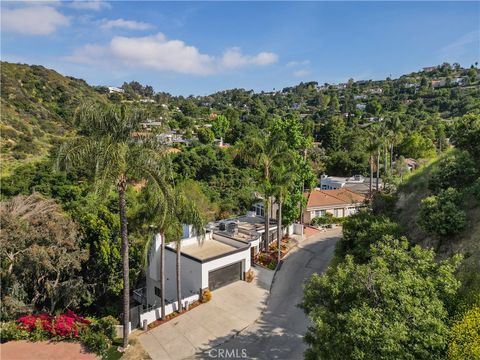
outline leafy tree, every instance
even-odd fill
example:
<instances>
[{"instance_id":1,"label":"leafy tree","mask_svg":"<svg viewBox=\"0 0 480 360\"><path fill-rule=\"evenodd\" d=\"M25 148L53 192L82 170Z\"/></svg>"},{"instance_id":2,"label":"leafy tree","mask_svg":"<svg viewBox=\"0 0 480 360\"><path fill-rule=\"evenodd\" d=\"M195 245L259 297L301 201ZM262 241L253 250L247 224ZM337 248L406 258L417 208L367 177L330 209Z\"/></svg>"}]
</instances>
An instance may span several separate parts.
<instances>
[{"instance_id":1,"label":"leafy tree","mask_svg":"<svg viewBox=\"0 0 480 360\"><path fill-rule=\"evenodd\" d=\"M212 130L208 128L200 128L197 133L199 141L203 144L211 144L214 142L215 138L215 136Z\"/></svg>"},{"instance_id":2,"label":"leafy tree","mask_svg":"<svg viewBox=\"0 0 480 360\"><path fill-rule=\"evenodd\" d=\"M454 188L450 188L441 191L438 195L430 196L422 200L420 208L419 217L418 221L421 227L427 232L431 234L435 234L441 236L451 236L457 234L465 228L467 221L465 212L460 206L462 202L461 194Z\"/></svg>"},{"instance_id":3,"label":"leafy tree","mask_svg":"<svg viewBox=\"0 0 480 360\"><path fill-rule=\"evenodd\" d=\"M223 139L226 135L226 134L229 129L230 125L229 121L226 116L222 115L218 115L215 120L214 120L212 125L212 129L215 135L223 141Z\"/></svg>"},{"instance_id":4,"label":"leafy tree","mask_svg":"<svg viewBox=\"0 0 480 360\"><path fill-rule=\"evenodd\" d=\"M375 116L379 116L382 110L382 106L378 100L377 99L373 99L367 103L365 110L369 113Z\"/></svg>"},{"instance_id":5,"label":"leafy tree","mask_svg":"<svg viewBox=\"0 0 480 360\"><path fill-rule=\"evenodd\" d=\"M477 140L480 139L480 114L472 112L464 116L456 121L454 127L452 138L452 140L456 147L466 150L470 153L473 159L480 163L480 141Z\"/></svg>"},{"instance_id":6,"label":"leafy tree","mask_svg":"<svg viewBox=\"0 0 480 360\"><path fill-rule=\"evenodd\" d=\"M400 153L406 157L417 159L431 158L435 157L436 153L435 146L432 141L432 140L423 136L419 132L414 132L405 138L401 145L400 149Z\"/></svg>"},{"instance_id":7,"label":"leafy tree","mask_svg":"<svg viewBox=\"0 0 480 360\"><path fill-rule=\"evenodd\" d=\"M448 345L448 360L473 360L480 359L480 306L476 305L465 313L462 318L454 322L451 329L451 339Z\"/></svg>"},{"instance_id":8,"label":"leafy tree","mask_svg":"<svg viewBox=\"0 0 480 360\"><path fill-rule=\"evenodd\" d=\"M2 292L2 303L6 300L2 309L1 318L10 318L23 311L47 311L51 313L58 309L74 308L80 304L84 287L84 282L80 274L82 263L89 257L85 250L80 249L80 238L77 226L63 213L58 205L52 200L48 200L36 193L28 196L20 195L0 203L0 217L2 228L0 235L0 248L2 260L1 274Z\"/></svg>"},{"instance_id":9,"label":"leafy tree","mask_svg":"<svg viewBox=\"0 0 480 360\"><path fill-rule=\"evenodd\" d=\"M433 251L416 246L410 249L405 238L396 239L391 236L386 236L372 247L372 257L367 264L356 264L353 257L347 256L344 262L330 269L323 275L314 274L305 284L304 297L301 306L314 324L308 329L305 340L309 346L305 353L305 359L386 359L438 359L444 356L448 341L449 330L447 322L448 316L444 303L454 296L459 284L453 274L460 260L459 258L437 263Z\"/></svg>"},{"instance_id":10,"label":"leafy tree","mask_svg":"<svg viewBox=\"0 0 480 360\"><path fill-rule=\"evenodd\" d=\"M443 158L438 163L438 165L435 170L431 175L428 186L430 190L437 193L450 187L461 189L473 183L478 177L478 171L472 158L467 152L455 152Z\"/></svg>"},{"instance_id":11,"label":"leafy tree","mask_svg":"<svg viewBox=\"0 0 480 360\"><path fill-rule=\"evenodd\" d=\"M337 251L338 255L343 257L347 255L352 255L357 263L363 263L367 262L371 256L370 248L377 243L386 235L397 237L401 236L402 232L399 225L389 219L388 217L375 215L368 211L364 210L346 218L343 224L343 234L338 246Z\"/></svg>"},{"instance_id":12,"label":"leafy tree","mask_svg":"<svg viewBox=\"0 0 480 360\"><path fill-rule=\"evenodd\" d=\"M156 186L159 192L163 191L168 183L166 172L164 168L163 149L158 142L149 141L148 139L136 140L132 137L132 132L138 129L140 124L143 120L139 113L124 107L84 105L78 113L77 120L80 135L64 143L58 152L58 166L68 170L76 165L89 170L97 188L104 191L115 184L118 195L118 203L120 219L120 228L123 275L123 345L125 349L128 345L129 321L130 278L129 273L129 245L127 229L127 216L126 191L130 180L144 178L154 186Z\"/></svg>"}]
</instances>

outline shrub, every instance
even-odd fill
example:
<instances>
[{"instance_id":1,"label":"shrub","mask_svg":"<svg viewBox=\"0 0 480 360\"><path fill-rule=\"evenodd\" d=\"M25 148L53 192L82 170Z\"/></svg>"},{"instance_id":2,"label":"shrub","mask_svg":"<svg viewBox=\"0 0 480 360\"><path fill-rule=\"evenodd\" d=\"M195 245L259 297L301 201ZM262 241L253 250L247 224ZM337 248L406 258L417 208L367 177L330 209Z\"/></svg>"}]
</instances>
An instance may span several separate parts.
<instances>
[{"instance_id":1,"label":"shrub","mask_svg":"<svg viewBox=\"0 0 480 360\"><path fill-rule=\"evenodd\" d=\"M212 294L210 290L208 289L204 289L202 292L202 300L201 298L202 303L206 303L210 301L212 297Z\"/></svg>"},{"instance_id":2,"label":"shrub","mask_svg":"<svg viewBox=\"0 0 480 360\"><path fill-rule=\"evenodd\" d=\"M253 281L255 276L253 270L251 269L247 272L246 277L246 281L250 283L251 282Z\"/></svg>"},{"instance_id":3,"label":"shrub","mask_svg":"<svg viewBox=\"0 0 480 360\"><path fill-rule=\"evenodd\" d=\"M29 338L29 332L25 330L19 328L16 322L14 321L10 321L6 322L0 323L0 340L2 343L7 341L27 339Z\"/></svg>"},{"instance_id":4,"label":"shrub","mask_svg":"<svg viewBox=\"0 0 480 360\"><path fill-rule=\"evenodd\" d=\"M435 193L437 193L450 187L461 189L468 185L473 183L478 176L478 172L476 168L475 163L471 156L466 152L459 152L446 157L439 161L438 166L434 172L433 172L428 185L429 189Z\"/></svg>"},{"instance_id":5,"label":"shrub","mask_svg":"<svg viewBox=\"0 0 480 360\"><path fill-rule=\"evenodd\" d=\"M105 354L112 344L110 340L104 333L100 332L96 332L89 328L87 328L81 335L80 339L83 345L90 351L102 356Z\"/></svg>"},{"instance_id":6,"label":"shrub","mask_svg":"<svg viewBox=\"0 0 480 360\"><path fill-rule=\"evenodd\" d=\"M97 321L98 330L106 335L110 340L114 340L116 338L117 330L117 326L120 324L118 320L112 316L107 316L102 318Z\"/></svg>"},{"instance_id":7,"label":"shrub","mask_svg":"<svg viewBox=\"0 0 480 360\"><path fill-rule=\"evenodd\" d=\"M318 225L327 225L332 224L338 219L335 219L333 215L329 213L327 213L323 216L319 217L315 217L315 218L311 220L311 225L317 226Z\"/></svg>"},{"instance_id":8,"label":"shrub","mask_svg":"<svg viewBox=\"0 0 480 360\"><path fill-rule=\"evenodd\" d=\"M45 313L32 315L26 315L21 317L17 320L18 328L30 334L29 336L31 340L38 341L50 338L59 339L70 339L78 337L80 331L87 327L91 322L69 310L64 314L53 316Z\"/></svg>"},{"instance_id":9,"label":"shrub","mask_svg":"<svg viewBox=\"0 0 480 360\"><path fill-rule=\"evenodd\" d=\"M452 360L475 359L480 359L480 306L475 306L475 307L466 312L464 316L459 320L454 322L451 329L451 340L448 346L448 358Z\"/></svg>"},{"instance_id":10,"label":"shrub","mask_svg":"<svg viewBox=\"0 0 480 360\"><path fill-rule=\"evenodd\" d=\"M449 236L457 234L465 228L467 220L465 211L460 208L461 200L461 195L454 188L449 188L446 190L441 191L438 195L428 197L422 200L420 207L419 219L418 221L420 226L428 233L443 236Z\"/></svg>"}]
</instances>

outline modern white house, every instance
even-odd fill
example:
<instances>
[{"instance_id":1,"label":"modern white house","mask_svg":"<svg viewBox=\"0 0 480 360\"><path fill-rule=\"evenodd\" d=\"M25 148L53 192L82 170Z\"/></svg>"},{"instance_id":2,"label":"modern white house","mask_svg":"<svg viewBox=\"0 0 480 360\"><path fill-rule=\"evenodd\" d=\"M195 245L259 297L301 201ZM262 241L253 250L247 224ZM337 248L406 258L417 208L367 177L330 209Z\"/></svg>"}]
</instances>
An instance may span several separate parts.
<instances>
[{"instance_id":1,"label":"modern white house","mask_svg":"<svg viewBox=\"0 0 480 360\"><path fill-rule=\"evenodd\" d=\"M264 226L264 218L251 213L247 215L219 221L208 224L204 238L192 234L190 226L184 226L184 232L180 247L181 255L181 273L182 295L185 298L200 294L205 289L214 290L238 280L245 280L246 274L250 269L253 256L259 251L260 242L265 231ZM150 252L146 277L146 285L143 302L151 308L160 305L160 250L162 238L157 233ZM165 299L168 304L176 301L176 243L167 243L165 247ZM270 242L276 240L276 222L272 221L270 231Z\"/></svg>"},{"instance_id":2,"label":"modern white house","mask_svg":"<svg viewBox=\"0 0 480 360\"><path fill-rule=\"evenodd\" d=\"M340 189L345 188L357 193L363 194L367 194L369 191L369 186L370 178L364 177L360 175L355 175L351 177L341 177L329 176L325 174L320 176L320 190L329 190ZM383 182L379 177L379 188L383 190ZM376 178L373 178L372 185L374 189L376 185Z\"/></svg>"}]
</instances>

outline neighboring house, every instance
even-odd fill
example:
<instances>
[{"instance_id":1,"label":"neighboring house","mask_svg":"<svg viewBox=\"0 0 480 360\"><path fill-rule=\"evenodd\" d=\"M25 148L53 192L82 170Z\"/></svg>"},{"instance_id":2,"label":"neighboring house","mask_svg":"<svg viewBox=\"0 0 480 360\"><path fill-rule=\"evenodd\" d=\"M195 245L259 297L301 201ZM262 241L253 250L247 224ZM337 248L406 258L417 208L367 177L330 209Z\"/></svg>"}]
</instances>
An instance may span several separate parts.
<instances>
[{"instance_id":1,"label":"neighboring house","mask_svg":"<svg viewBox=\"0 0 480 360\"><path fill-rule=\"evenodd\" d=\"M359 110L363 110L362 111L366 109L366 104L356 104L356 108Z\"/></svg>"},{"instance_id":2,"label":"neighboring house","mask_svg":"<svg viewBox=\"0 0 480 360\"><path fill-rule=\"evenodd\" d=\"M442 79L435 79L437 80L432 80L431 84L433 88L435 88L442 87L446 85L446 80Z\"/></svg>"},{"instance_id":3,"label":"neighboring house","mask_svg":"<svg viewBox=\"0 0 480 360\"><path fill-rule=\"evenodd\" d=\"M433 66L429 67L424 67L423 70L425 72L431 72L437 69L439 67L437 66Z\"/></svg>"},{"instance_id":4,"label":"neighboring house","mask_svg":"<svg viewBox=\"0 0 480 360\"><path fill-rule=\"evenodd\" d=\"M108 86L109 93L124 93L124 90L120 88L116 87Z\"/></svg>"},{"instance_id":5,"label":"neighboring house","mask_svg":"<svg viewBox=\"0 0 480 360\"><path fill-rule=\"evenodd\" d=\"M419 165L417 161L415 159L411 158L406 158L405 161L407 166L410 172L417 169Z\"/></svg>"},{"instance_id":6,"label":"neighboring house","mask_svg":"<svg viewBox=\"0 0 480 360\"><path fill-rule=\"evenodd\" d=\"M238 280L245 280L246 274L250 269L253 256L258 252L262 235L265 231L264 224L264 218L251 213L247 215L219 221L208 224L204 238L199 238L191 233L191 226L184 226L184 233L181 242L181 272L182 294L184 298L197 294L206 289L214 290ZM146 278L145 302L150 306L158 306L160 302L160 272L159 268L160 256L161 236L157 234L149 256L148 268ZM174 302L176 298L176 243L168 243L165 247L165 298L167 303ZM272 221L270 227L270 242L276 241L276 222Z\"/></svg>"},{"instance_id":7,"label":"neighboring house","mask_svg":"<svg viewBox=\"0 0 480 360\"><path fill-rule=\"evenodd\" d=\"M320 179L320 189L323 190L340 189L345 188L357 193L364 194L368 194L370 186L370 178L361 176L362 175L356 175L352 177L338 177L330 176L323 174ZM383 190L383 183L381 179L379 179L379 188ZM373 178L372 186L375 190L376 184L376 178Z\"/></svg>"},{"instance_id":8,"label":"neighboring house","mask_svg":"<svg viewBox=\"0 0 480 360\"><path fill-rule=\"evenodd\" d=\"M325 190L315 189L308 193L303 194L307 199L307 204L302 215L303 223L309 224L314 218L324 216L328 213L333 215L335 217L344 217L352 215L358 212L359 209L365 207L365 196L347 189L341 188L343 189Z\"/></svg>"}]
</instances>

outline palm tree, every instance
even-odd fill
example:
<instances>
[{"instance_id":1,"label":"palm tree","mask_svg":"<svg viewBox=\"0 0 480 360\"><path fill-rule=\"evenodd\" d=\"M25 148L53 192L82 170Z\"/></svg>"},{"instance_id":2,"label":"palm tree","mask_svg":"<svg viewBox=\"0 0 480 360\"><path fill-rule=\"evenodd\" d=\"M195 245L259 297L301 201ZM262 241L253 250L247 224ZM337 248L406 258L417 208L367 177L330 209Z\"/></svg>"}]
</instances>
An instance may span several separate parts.
<instances>
[{"instance_id":1,"label":"palm tree","mask_svg":"<svg viewBox=\"0 0 480 360\"><path fill-rule=\"evenodd\" d=\"M169 222L172 217L171 213L172 209L170 205L173 200L172 190L167 187L165 192L159 192L148 186L145 189L144 207L143 211L139 211L138 216L144 221L146 220L156 225L150 225L150 229L159 234L161 239L160 248L159 271L160 293L160 297L161 319L164 320L166 315L165 310L165 255L166 233L169 227ZM148 266L148 254L154 245L152 236L148 236L144 249L145 255L145 266Z\"/></svg>"},{"instance_id":2,"label":"palm tree","mask_svg":"<svg viewBox=\"0 0 480 360\"><path fill-rule=\"evenodd\" d=\"M162 161L165 153L163 147L159 143L143 137L134 138L134 131L139 129L142 118L141 114L134 110L129 110L123 106L88 104L80 108L75 117L78 128L78 136L60 146L57 161L57 167L68 170L74 167L80 167L91 171L96 191L104 193L115 184L118 195L118 205L121 228L121 242L123 273L123 348L128 347L129 323L129 298L130 294L129 283L129 250L126 209L126 190L130 181L136 179L144 179L150 184L157 187L159 191L164 191L164 187L167 182L162 176Z\"/></svg>"},{"instance_id":3,"label":"palm tree","mask_svg":"<svg viewBox=\"0 0 480 360\"><path fill-rule=\"evenodd\" d=\"M173 190L173 200L170 204L172 210L167 213L172 216L169 220L166 236L176 243L176 282L178 309L180 313L183 311L181 300L182 300L181 287L181 239L183 232L182 224L190 225L194 234L196 234L198 241L203 242L205 231L205 221L197 206L187 198L181 186L180 186Z\"/></svg>"},{"instance_id":4,"label":"palm tree","mask_svg":"<svg viewBox=\"0 0 480 360\"><path fill-rule=\"evenodd\" d=\"M282 209L283 203L285 199L288 194L292 189L294 185L295 177L295 173L292 166L282 164L274 168L273 175L273 193L275 196L278 207L277 235L278 258L277 262L277 266L279 265L281 258L281 240L283 236L282 225Z\"/></svg>"},{"instance_id":5,"label":"palm tree","mask_svg":"<svg viewBox=\"0 0 480 360\"><path fill-rule=\"evenodd\" d=\"M270 209L272 190L272 168L277 165L282 163L288 149L287 144L283 141L276 141L270 132L265 134L253 134L246 139L243 143L239 144L239 155L248 163L257 167L260 172L261 185L263 196L265 220L265 230L263 247L264 251L268 251L269 239Z\"/></svg>"}]
</instances>

